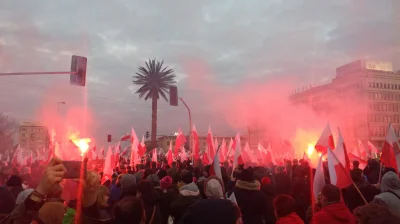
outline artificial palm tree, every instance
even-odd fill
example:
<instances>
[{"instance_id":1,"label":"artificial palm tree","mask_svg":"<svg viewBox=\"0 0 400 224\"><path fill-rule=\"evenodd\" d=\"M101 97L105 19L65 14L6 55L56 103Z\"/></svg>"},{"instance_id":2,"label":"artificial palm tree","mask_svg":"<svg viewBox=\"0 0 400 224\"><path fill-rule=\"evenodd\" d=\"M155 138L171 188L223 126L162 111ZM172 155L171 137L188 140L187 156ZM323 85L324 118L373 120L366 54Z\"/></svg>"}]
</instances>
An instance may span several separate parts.
<instances>
[{"instance_id":1,"label":"artificial palm tree","mask_svg":"<svg viewBox=\"0 0 400 224\"><path fill-rule=\"evenodd\" d=\"M169 88L172 84L176 83L174 79L176 77L173 70L168 67L163 65L163 61L156 61L155 59L151 60L149 58L148 62L145 62L145 67L139 66L135 76L133 76L133 83L142 86L135 92L139 94L139 98L144 98L144 100L152 99L152 119L151 142L155 147L157 143L156 137L157 133L157 103L160 96L168 102L167 95L169 92Z\"/></svg>"}]
</instances>

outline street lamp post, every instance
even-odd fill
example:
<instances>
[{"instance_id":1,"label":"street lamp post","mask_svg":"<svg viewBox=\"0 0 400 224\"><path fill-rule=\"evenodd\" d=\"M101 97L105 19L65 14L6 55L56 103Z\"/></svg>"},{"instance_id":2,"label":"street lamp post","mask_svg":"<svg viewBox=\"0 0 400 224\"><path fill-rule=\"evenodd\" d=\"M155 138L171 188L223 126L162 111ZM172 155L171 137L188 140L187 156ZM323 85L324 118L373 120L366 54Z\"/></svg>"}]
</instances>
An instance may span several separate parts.
<instances>
[{"instance_id":1,"label":"street lamp post","mask_svg":"<svg viewBox=\"0 0 400 224\"><path fill-rule=\"evenodd\" d=\"M189 128L189 149L193 157L192 140L192 124L191 111L187 104L185 102L181 97L180 99L187 109L188 110L189 118L189 123L190 127Z\"/></svg>"}]
</instances>

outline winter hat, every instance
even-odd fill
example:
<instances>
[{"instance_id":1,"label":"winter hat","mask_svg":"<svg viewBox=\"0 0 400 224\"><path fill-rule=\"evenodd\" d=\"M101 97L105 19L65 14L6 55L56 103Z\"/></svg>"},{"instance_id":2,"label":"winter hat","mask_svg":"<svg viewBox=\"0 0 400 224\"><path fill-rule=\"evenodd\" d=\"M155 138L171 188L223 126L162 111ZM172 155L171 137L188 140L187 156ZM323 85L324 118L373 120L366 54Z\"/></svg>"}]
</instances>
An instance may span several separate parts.
<instances>
[{"instance_id":1,"label":"winter hat","mask_svg":"<svg viewBox=\"0 0 400 224\"><path fill-rule=\"evenodd\" d=\"M262 185L267 185L271 184L271 179L268 177L263 177L261 183L262 181Z\"/></svg>"},{"instance_id":2,"label":"winter hat","mask_svg":"<svg viewBox=\"0 0 400 224\"><path fill-rule=\"evenodd\" d=\"M248 167L248 168L243 170L240 175L240 180L248 182L253 182L255 180L254 175L254 171L252 167Z\"/></svg>"},{"instance_id":3,"label":"winter hat","mask_svg":"<svg viewBox=\"0 0 400 224\"><path fill-rule=\"evenodd\" d=\"M147 179L149 181L153 184L154 187L156 187L160 185L160 181L159 177L155 174L152 174L148 176Z\"/></svg>"},{"instance_id":4,"label":"winter hat","mask_svg":"<svg viewBox=\"0 0 400 224\"><path fill-rule=\"evenodd\" d=\"M165 176L165 177L161 179L160 184L161 191L162 190L164 190L168 188L172 185L172 178L169 176Z\"/></svg>"},{"instance_id":5,"label":"winter hat","mask_svg":"<svg viewBox=\"0 0 400 224\"><path fill-rule=\"evenodd\" d=\"M191 172L189 172L185 173L182 177L182 182L186 184L192 183L193 181L193 176Z\"/></svg>"},{"instance_id":6,"label":"winter hat","mask_svg":"<svg viewBox=\"0 0 400 224\"><path fill-rule=\"evenodd\" d=\"M206 194L207 198L224 198L224 188L222 182L219 178L215 177L211 177L207 179L204 184L205 192L205 196Z\"/></svg>"},{"instance_id":7,"label":"winter hat","mask_svg":"<svg viewBox=\"0 0 400 224\"><path fill-rule=\"evenodd\" d=\"M126 174L121 178L120 182L121 186L121 189L125 189L134 187L136 184L136 177L132 174Z\"/></svg>"},{"instance_id":8,"label":"winter hat","mask_svg":"<svg viewBox=\"0 0 400 224\"><path fill-rule=\"evenodd\" d=\"M16 199L16 203L15 201L16 205L17 205L24 202L27 197L28 199L28 196L32 193L34 189L27 189L19 193Z\"/></svg>"},{"instance_id":9,"label":"winter hat","mask_svg":"<svg viewBox=\"0 0 400 224\"><path fill-rule=\"evenodd\" d=\"M9 188L10 187L22 186L22 180L19 176L13 175L8 179L8 180L6 184Z\"/></svg>"}]
</instances>

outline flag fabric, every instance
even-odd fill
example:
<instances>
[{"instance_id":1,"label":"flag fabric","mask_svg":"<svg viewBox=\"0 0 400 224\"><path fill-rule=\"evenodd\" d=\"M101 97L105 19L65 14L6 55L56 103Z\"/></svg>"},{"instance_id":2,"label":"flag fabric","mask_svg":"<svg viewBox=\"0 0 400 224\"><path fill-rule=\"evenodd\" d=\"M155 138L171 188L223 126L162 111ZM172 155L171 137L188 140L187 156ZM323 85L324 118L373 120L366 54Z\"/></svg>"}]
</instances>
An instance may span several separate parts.
<instances>
[{"instance_id":1,"label":"flag fabric","mask_svg":"<svg viewBox=\"0 0 400 224\"><path fill-rule=\"evenodd\" d=\"M179 149L186 143L186 139L180 128L178 130L178 134L176 138L174 150L174 156L176 156L177 157L179 153Z\"/></svg>"},{"instance_id":2,"label":"flag fabric","mask_svg":"<svg viewBox=\"0 0 400 224\"><path fill-rule=\"evenodd\" d=\"M157 154L157 149L155 149L157 148L153 149L152 156L152 160L153 162L157 162L158 161Z\"/></svg>"},{"instance_id":3,"label":"flag fabric","mask_svg":"<svg viewBox=\"0 0 400 224\"><path fill-rule=\"evenodd\" d=\"M272 151L271 142L270 144L269 142L268 147L266 151L266 157L267 163L272 163L276 165L277 165L277 162Z\"/></svg>"},{"instance_id":4,"label":"flag fabric","mask_svg":"<svg viewBox=\"0 0 400 224\"><path fill-rule=\"evenodd\" d=\"M361 158L362 157L364 158L366 155L366 149L365 149L363 144L361 140L359 138L358 141L358 149L357 147L358 151L357 152L359 157Z\"/></svg>"},{"instance_id":5,"label":"flag fabric","mask_svg":"<svg viewBox=\"0 0 400 224\"><path fill-rule=\"evenodd\" d=\"M109 147L104 164L102 180L102 184L106 181L111 179L113 173L112 164L112 152L111 147Z\"/></svg>"},{"instance_id":6,"label":"flag fabric","mask_svg":"<svg viewBox=\"0 0 400 224\"><path fill-rule=\"evenodd\" d=\"M249 145L248 141L246 141L246 144L244 148L244 152L246 152L249 158L248 158L252 164L258 164L258 161Z\"/></svg>"},{"instance_id":7,"label":"flag fabric","mask_svg":"<svg viewBox=\"0 0 400 224\"><path fill-rule=\"evenodd\" d=\"M228 196L228 200L229 200L233 203L237 205L237 201L234 193L233 191L229 197Z\"/></svg>"},{"instance_id":8,"label":"flag fabric","mask_svg":"<svg viewBox=\"0 0 400 224\"><path fill-rule=\"evenodd\" d=\"M194 124L192 129L193 143L193 147L192 145L193 151L193 157L195 161L199 159L200 157L200 147L198 135L197 130L195 125Z\"/></svg>"},{"instance_id":9,"label":"flag fabric","mask_svg":"<svg viewBox=\"0 0 400 224\"><path fill-rule=\"evenodd\" d=\"M258 144L256 154L256 155L258 158L259 164L266 165L267 165L264 154L265 150L266 151L264 147L259 143Z\"/></svg>"},{"instance_id":10,"label":"flag fabric","mask_svg":"<svg viewBox=\"0 0 400 224\"><path fill-rule=\"evenodd\" d=\"M131 136L128 132L127 134L124 134L120 139L120 141L126 141L131 139Z\"/></svg>"},{"instance_id":11,"label":"flag fabric","mask_svg":"<svg viewBox=\"0 0 400 224\"><path fill-rule=\"evenodd\" d=\"M206 141L208 148L208 154L209 158L213 158L215 154L215 147L213 139L212 130L211 132L211 128L209 125Z\"/></svg>"},{"instance_id":12,"label":"flag fabric","mask_svg":"<svg viewBox=\"0 0 400 224\"><path fill-rule=\"evenodd\" d=\"M303 155L303 160L309 164L311 168L312 164L311 161L308 156L306 152L304 152Z\"/></svg>"},{"instance_id":13,"label":"flag fabric","mask_svg":"<svg viewBox=\"0 0 400 224\"><path fill-rule=\"evenodd\" d=\"M225 160L226 156L227 150L225 139L223 138L220 148L222 148L218 151L220 151L219 156L221 164L222 163L224 163L226 159Z\"/></svg>"},{"instance_id":14,"label":"flag fabric","mask_svg":"<svg viewBox=\"0 0 400 224\"><path fill-rule=\"evenodd\" d=\"M315 146L315 150L323 155L324 155L328 152L327 151L328 146L332 149L336 148L335 147L333 137L329 123L328 123L322 133Z\"/></svg>"},{"instance_id":15,"label":"flag fabric","mask_svg":"<svg viewBox=\"0 0 400 224\"><path fill-rule=\"evenodd\" d=\"M368 162L357 156L352 153L348 153L348 155L350 162L354 161L358 161L359 163L359 168L363 170L368 164Z\"/></svg>"},{"instance_id":16,"label":"flag fabric","mask_svg":"<svg viewBox=\"0 0 400 224\"><path fill-rule=\"evenodd\" d=\"M342 145L337 147L334 153L328 146L328 154L327 158L329 174L330 178L331 184L335 185L340 189L346 188L347 187L352 184L352 181L349 175L349 170L346 165L342 164L341 160L343 160L343 149ZM347 160L349 163L349 160L346 153ZM342 143L338 143L339 146Z\"/></svg>"},{"instance_id":17,"label":"flag fabric","mask_svg":"<svg viewBox=\"0 0 400 224\"><path fill-rule=\"evenodd\" d=\"M131 135L131 154L130 165L133 167L135 167L135 165L139 164L138 149L139 144L140 144L135 131L133 127L132 126Z\"/></svg>"},{"instance_id":18,"label":"flag fabric","mask_svg":"<svg viewBox=\"0 0 400 224\"><path fill-rule=\"evenodd\" d=\"M313 186L313 191L314 201L316 201L320 192L321 192L326 183L325 182L325 178L323 166L322 161L322 156L320 156L318 161L318 165L317 165L314 177Z\"/></svg>"},{"instance_id":19,"label":"flag fabric","mask_svg":"<svg viewBox=\"0 0 400 224\"><path fill-rule=\"evenodd\" d=\"M241 150L240 135L238 132L235 138L234 151L233 167L232 172L232 176L233 174L233 172L237 165L241 163L238 162L242 162L244 161L240 161L239 158L241 154Z\"/></svg>"},{"instance_id":20,"label":"flag fabric","mask_svg":"<svg viewBox=\"0 0 400 224\"><path fill-rule=\"evenodd\" d=\"M181 147L181 151L180 155L181 161L182 162L186 160L187 160L188 156L184 147Z\"/></svg>"},{"instance_id":21,"label":"flag fabric","mask_svg":"<svg viewBox=\"0 0 400 224\"><path fill-rule=\"evenodd\" d=\"M382 148L381 160L383 164L387 167L390 167L395 169L397 173L399 171L396 159L396 154L394 150L394 144L397 144L397 138L394 130L391 124L390 123L388 130L386 138L384 144Z\"/></svg>"},{"instance_id":22,"label":"flag fabric","mask_svg":"<svg viewBox=\"0 0 400 224\"><path fill-rule=\"evenodd\" d=\"M379 152L377 148L369 141L367 141L367 143L369 150L370 154L372 157L376 157L377 156Z\"/></svg>"},{"instance_id":23,"label":"flag fabric","mask_svg":"<svg viewBox=\"0 0 400 224\"><path fill-rule=\"evenodd\" d=\"M215 154L214 159L211 166L210 165L209 175L211 176L215 176L219 178L221 179L219 180L224 180L222 179L221 168L219 158L219 152L217 152L221 149L219 148Z\"/></svg>"},{"instance_id":24,"label":"flag fabric","mask_svg":"<svg viewBox=\"0 0 400 224\"><path fill-rule=\"evenodd\" d=\"M172 149L172 141L170 141L170 144L169 149L167 153L167 161L169 166L172 167L173 160Z\"/></svg>"},{"instance_id":25,"label":"flag fabric","mask_svg":"<svg viewBox=\"0 0 400 224\"><path fill-rule=\"evenodd\" d=\"M234 141L231 137L229 144L228 151L226 157L229 158L233 157L234 153L234 150L233 145Z\"/></svg>"},{"instance_id":26,"label":"flag fabric","mask_svg":"<svg viewBox=\"0 0 400 224\"><path fill-rule=\"evenodd\" d=\"M138 144L138 154L141 159L145 154L147 149L146 148L145 142L144 140L144 136L142 136L142 139L140 144Z\"/></svg>"}]
</instances>

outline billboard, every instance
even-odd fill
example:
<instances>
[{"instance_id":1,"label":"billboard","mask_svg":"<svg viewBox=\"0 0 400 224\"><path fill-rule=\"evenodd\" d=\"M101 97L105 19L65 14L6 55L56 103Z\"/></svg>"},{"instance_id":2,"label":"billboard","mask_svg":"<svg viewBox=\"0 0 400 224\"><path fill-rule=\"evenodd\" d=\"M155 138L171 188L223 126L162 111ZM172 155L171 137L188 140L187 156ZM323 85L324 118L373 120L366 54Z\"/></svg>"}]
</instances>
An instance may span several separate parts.
<instances>
[{"instance_id":1,"label":"billboard","mask_svg":"<svg viewBox=\"0 0 400 224\"><path fill-rule=\"evenodd\" d=\"M365 69L378 71L393 72L392 63L377 61L365 61Z\"/></svg>"}]
</instances>

